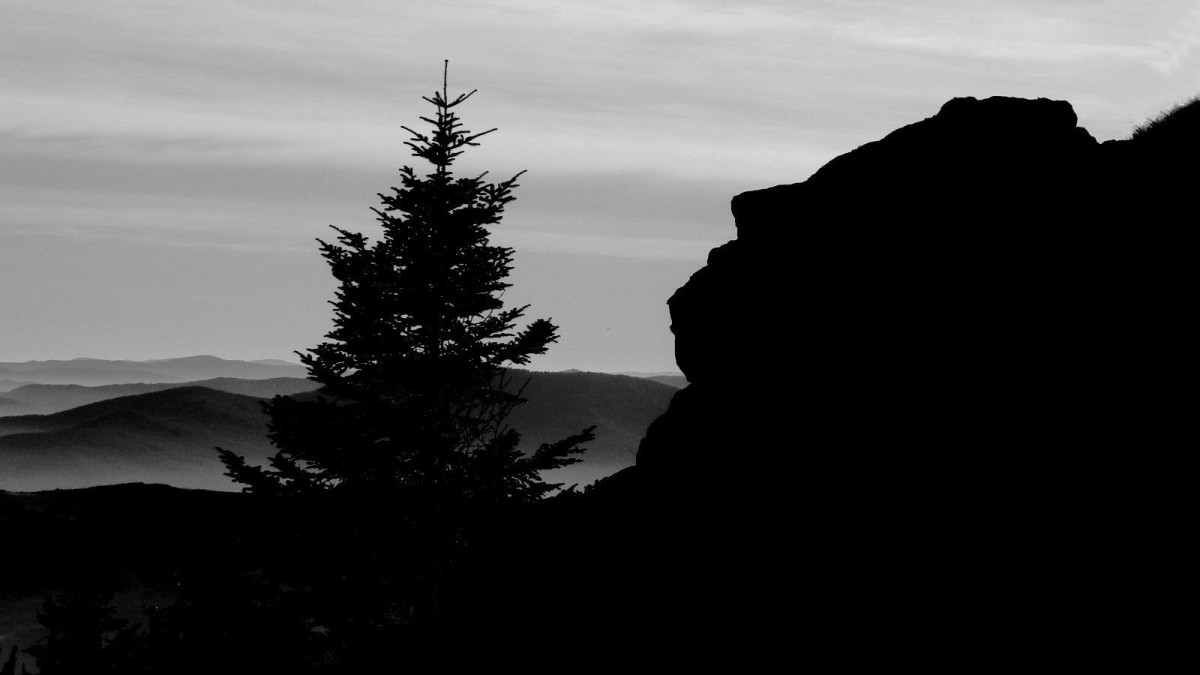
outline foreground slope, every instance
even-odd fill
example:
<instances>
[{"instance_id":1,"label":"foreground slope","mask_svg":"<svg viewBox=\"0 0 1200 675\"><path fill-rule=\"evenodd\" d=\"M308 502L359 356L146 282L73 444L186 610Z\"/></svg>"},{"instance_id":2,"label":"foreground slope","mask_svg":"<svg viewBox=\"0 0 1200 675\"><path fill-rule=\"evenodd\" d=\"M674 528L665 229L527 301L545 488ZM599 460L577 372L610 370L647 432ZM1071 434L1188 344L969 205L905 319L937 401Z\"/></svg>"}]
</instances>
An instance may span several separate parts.
<instances>
[{"instance_id":1,"label":"foreground slope","mask_svg":"<svg viewBox=\"0 0 1200 675\"><path fill-rule=\"evenodd\" d=\"M256 538L248 535L261 525L251 503L241 494L172 488L164 485L127 484L94 488L30 493L0 492L0 528L8 542L19 542L20 555L6 553L0 589L0 650L10 645L31 646L45 633L36 618L46 594L81 587L115 590L117 608L123 618L144 621L143 606L168 603L182 578L208 574L227 568L250 569L257 558Z\"/></svg>"}]
</instances>

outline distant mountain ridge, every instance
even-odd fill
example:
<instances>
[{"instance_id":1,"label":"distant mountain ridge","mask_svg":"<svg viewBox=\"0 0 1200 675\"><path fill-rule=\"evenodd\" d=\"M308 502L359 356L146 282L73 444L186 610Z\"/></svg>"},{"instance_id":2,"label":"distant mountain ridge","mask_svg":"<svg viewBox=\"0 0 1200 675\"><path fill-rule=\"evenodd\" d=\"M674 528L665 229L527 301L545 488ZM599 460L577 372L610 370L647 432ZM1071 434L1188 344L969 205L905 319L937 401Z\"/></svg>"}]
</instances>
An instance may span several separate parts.
<instances>
[{"instance_id":1,"label":"distant mountain ridge","mask_svg":"<svg viewBox=\"0 0 1200 675\"><path fill-rule=\"evenodd\" d=\"M36 617L46 596L82 579L97 580L122 590L115 599L121 618L142 619L144 605L162 603L178 579L176 573L182 569L201 571L215 565L254 561L246 552L257 550L259 540L250 534L267 524L247 495L173 488L163 485L125 484L94 488L27 493L0 492L0 526L8 542L19 545L20 555L7 554L0 589L0 653L12 645L32 645L47 634ZM81 550L96 554L80 555Z\"/></svg>"},{"instance_id":2,"label":"distant mountain ridge","mask_svg":"<svg viewBox=\"0 0 1200 675\"><path fill-rule=\"evenodd\" d=\"M256 380L232 378L218 378L181 383L145 383L90 386L59 384L35 384L22 386L0 395L0 417L33 414L51 414L88 404L110 399L147 393L186 386L197 386L232 393L263 398L270 398L276 395L293 395L315 390L320 384L303 378L282 377Z\"/></svg>"},{"instance_id":3,"label":"distant mountain ridge","mask_svg":"<svg viewBox=\"0 0 1200 675\"><path fill-rule=\"evenodd\" d=\"M267 416L260 410L263 399L276 393L302 392L300 396L315 396L316 383L294 378L253 381L220 379L186 385L154 384L91 387L33 385L15 390L20 405L60 406L54 414L0 416L0 490L23 491L80 487L135 481L162 483L182 487L231 490L236 488L226 477L213 449L219 445L261 464L274 452L266 436ZM649 423L666 408L676 389L651 380L598 373L530 373L525 395L530 402L517 407L509 421L522 435L523 447L528 450L597 424L597 439L589 444L585 462L547 475L552 481L585 484L633 464L637 446ZM70 401L89 401L84 405L61 410ZM515 379L518 385L525 379L520 371ZM3 395L12 401L14 391Z\"/></svg>"},{"instance_id":4,"label":"distant mountain ridge","mask_svg":"<svg viewBox=\"0 0 1200 675\"><path fill-rule=\"evenodd\" d=\"M250 361L229 360L207 355L145 361L133 361L80 358L76 359L17 362L0 362L0 382L11 380L16 382L40 384L71 384L93 386L142 383L178 383L219 378L266 379L281 377L307 377L307 371L302 365L274 360Z\"/></svg>"},{"instance_id":5,"label":"distant mountain ridge","mask_svg":"<svg viewBox=\"0 0 1200 675\"><path fill-rule=\"evenodd\" d=\"M682 375L652 375L645 378L679 389L681 389L689 385L687 378Z\"/></svg>"},{"instance_id":6,"label":"distant mountain ridge","mask_svg":"<svg viewBox=\"0 0 1200 675\"><path fill-rule=\"evenodd\" d=\"M528 372L529 383L523 394L530 401L514 409L507 423L522 434L522 446L530 451L542 443L558 440L589 426L596 425L596 439L587 445L588 451L582 463L546 474L546 478L555 482L586 484L634 464L639 443L650 423L667 408L676 388L648 379L607 373L575 372ZM518 375L515 379L518 385L522 378Z\"/></svg>"}]
</instances>

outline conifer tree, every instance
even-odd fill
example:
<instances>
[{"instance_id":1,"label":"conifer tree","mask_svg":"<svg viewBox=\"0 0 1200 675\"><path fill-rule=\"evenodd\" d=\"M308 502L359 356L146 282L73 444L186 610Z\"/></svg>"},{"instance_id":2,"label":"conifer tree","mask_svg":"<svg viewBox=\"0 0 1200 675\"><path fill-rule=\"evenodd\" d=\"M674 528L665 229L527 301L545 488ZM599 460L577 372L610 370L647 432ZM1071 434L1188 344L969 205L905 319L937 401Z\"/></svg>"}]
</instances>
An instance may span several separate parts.
<instances>
[{"instance_id":1,"label":"conifer tree","mask_svg":"<svg viewBox=\"0 0 1200 675\"><path fill-rule=\"evenodd\" d=\"M527 454L518 449L520 434L504 422L510 411L523 400L510 368L527 364L558 338L557 327L544 318L522 324L527 306L505 307L503 301L514 250L490 244L488 227L499 223L520 175L492 184L484 176L457 176L451 169L460 155L494 129L473 134L464 128L456 111L475 91L450 98L444 79L443 90L423 99L437 109L434 116L420 118L432 128L424 133L408 128L411 154L433 166L425 176L403 166L399 186L379 196L383 204L374 210L383 233L375 239L334 225L334 241L317 240L339 286L333 304L334 326L324 342L299 357L322 388L315 401L277 397L267 405L270 438L278 450L268 470L246 464L243 459L221 449L228 474L249 492L306 502L291 511L321 512L321 540L322 550L341 551L328 574L340 584L362 584L361 603L383 603L372 609L356 606L354 620L387 615L402 622L438 622L440 576L464 546L464 524L471 514L497 505L538 501L560 486L545 483L539 473L576 462L581 444L591 439L591 428Z\"/></svg>"}]
</instances>

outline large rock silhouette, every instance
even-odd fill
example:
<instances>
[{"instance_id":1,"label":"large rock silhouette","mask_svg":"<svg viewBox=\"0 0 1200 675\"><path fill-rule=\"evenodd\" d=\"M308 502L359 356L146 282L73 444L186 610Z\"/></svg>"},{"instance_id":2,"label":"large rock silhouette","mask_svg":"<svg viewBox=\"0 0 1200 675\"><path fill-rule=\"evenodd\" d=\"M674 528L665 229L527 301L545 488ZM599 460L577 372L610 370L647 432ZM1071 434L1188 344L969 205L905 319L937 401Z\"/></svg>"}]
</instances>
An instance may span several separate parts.
<instances>
[{"instance_id":1,"label":"large rock silhouette","mask_svg":"<svg viewBox=\"0 0 1200 675\"><path fill-rule=\"evenodd\" d=\"M939 113L835 159L801 183L745 193L732 199L737 238L713 250L706 265L669 299L678 365L690 380L642 440L636 464L587 490L548 503L517 530L501 530L479 556L467 614L480 625L563 636L596 635L610 651L635 647L677 670L765 671L792 664L882 665L1029 661L1031 653L1051 648L1075 662L1089 655L1111 665L1121 644L1146 669L1147 641L1182 633L1170 619L1186 544L1191 441L1192 256L1191 190L1197 175L1188 160L1200 147L1177 129L1101 144L1079 126L1071 105L1061 101L996 98L950 100ZM536 582L559 612L528 612L518 592Z\"/></svg>"},{"instance_id":2,"label":"large rock silhouette","mask_svg":"<svg viewBox=\"0 0 1200 675\"><path fill-rule=\"evenodd\" d=\"M838 157L801 183L739 194L731 202L738 238L712 251L707 264L669 299L678 365L691 383L651 427L623 484L638 484L644 499L646 585L664 590L678 618L738 616L745 636L784 630L770 607L791 606L794 627L833 645L890 636L911 645L950 640L1052 640L1087 632L1082 626L1128 627L1130 561L1162 551L1176 503L1186 428L1183 367L1195 335L1190 319L1193 283L1191 197L1198 172L1186 159L1197 150L1157 138L1097 143L1064 101L961 97L945 104L937 114Z\"/></svg>"}]
</instances>

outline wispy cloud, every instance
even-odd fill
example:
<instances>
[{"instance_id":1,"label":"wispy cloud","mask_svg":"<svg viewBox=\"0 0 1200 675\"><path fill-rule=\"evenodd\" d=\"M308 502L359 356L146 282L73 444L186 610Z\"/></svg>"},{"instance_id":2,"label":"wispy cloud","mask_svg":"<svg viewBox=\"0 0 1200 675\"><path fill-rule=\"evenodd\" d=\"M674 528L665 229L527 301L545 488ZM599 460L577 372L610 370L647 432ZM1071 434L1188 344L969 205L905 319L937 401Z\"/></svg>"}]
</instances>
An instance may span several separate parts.
<instances>
[{"instance_id":1,"label":"wispy cloud","mask_svg":"<svg viewBox=\"0 0 1200 675\"><path fill-rule=\"evenodd\" d=\"M1100 59L1148 63L1155 55L1154 46L1130 31L1131 25L1116 23L1129 18L1114 14L1112 3L976 1L949 3L907 3L901 8L883 11L871 3L859 3L864 10L843 19L832 18L825 28L846 39L880 47L961 57L1027 63L1053 63Z\"/></svg>"},{"instance_id":2,"label":"wispy cloud","mask_svg":"<svg viewBox=\"0 0 1200 675\"><path fill-rule=\"evenodd\" d=\"M735 236L727 200L743 190L802 180L830 158L935 112L951 96L1000 94L1065 98L1075 103L1083 124L1101 138L1125 135L1133 123L1200 88L1194 75L1200 34L1200 4L1194 0L915 0L903 3L875 0L466 0L401 4L386 0L4 0L0 43L0 235L145 240L182 257L186 249L307 251L329 223L368 230L376 193L395 183L395 168L410 161L400 126L429 111L418 98L440 85L442 58L451 59L451 89L481 89L463 113L469 126L502 128L464 159L462 169L503 176L530 169L497 239L542 256L588 256L605 274L634 265L659 295L701 261L709 246ZM533 265L534 284L556 285L547 270Z\"/></svg>"},{"instance_id":3,"label":"wispy cloud","mask_svg":"<svg viewBox=\"0 0 1200 675\"><path fill-rule=\"evenodd\" d=\"M711 250L724 242L720 240L706 240L671 238L656 238L504 229L497 232L493 238L497 244L512 247L520 251L559 253L582 255L595 255L652 260L668 260L691 261L702 264Z\"/></svg>"},{"instance_id":4,"label":"wispy cloud","mask_svg":"<svg viewBox=\"0 0 1200 675\"><path fill-rule=\"evenodd\" d=\"M1155 45L1158 53L1154 61L1155 68L1164 74L1175 74L1188 65L1195 65L1194 49L1200 46L1200 2L1193 2L1189 11L1180 18L1175 28ZM1196 79L1195 86L1200 89L1200 79ZM1191 72L1195 79L1195 67Z\"/></svg>"},{"instance_id":5,"label":"wispy cloud","mask_svg":"<svg viewBox=\"0 0 1200 675\"><path fill-rule=\"evenodd\" d=\"M0 35L0 72L5 80L3 129L43 143L46 151L159 161L165 159L267 160L348 163L395 156L403 140L397 126L421 111L414 97L437 86L441 56L453 60L455 81L483 88L476 118L503 124L507 137L495 136L499 155L524 147L540 161L653 169L693 177L719 162L743 172L788 157L799 167L811 171L841 147L835 142L797 143L798 128L867 140L872 132L846 111L868 90L903 101L925 80L956 71L955 57L999 62L998 79L1017 78L1024 67L1063 67L1083 61L1142 64L1164 71L1180 68L1198 39L1194 16L1180 28L1172 22L1188 9L1175 1L1138 8L1138 19L1114 2L1008 2L834 3L531 0L432 3L402 7L380 0L349 3L126 1L106 3L10 0ZM906 62L924 55L945 61Z\"/></svg>"}]
</instances>

